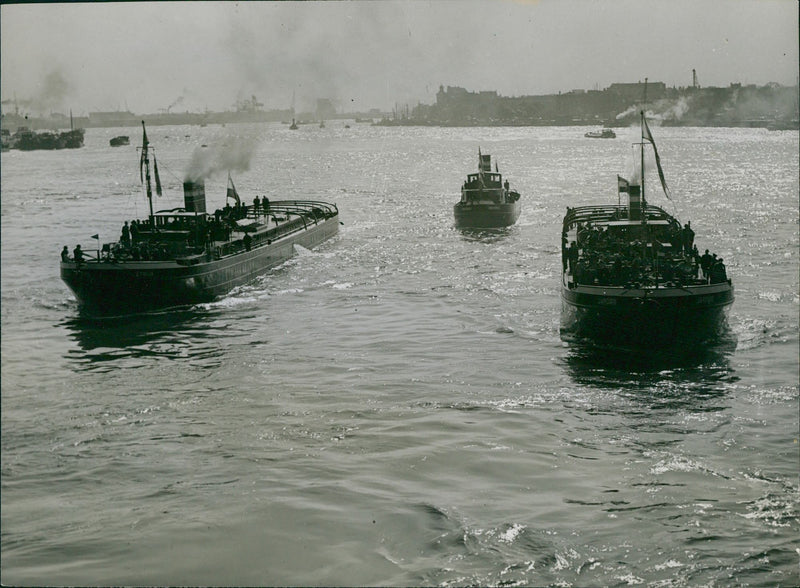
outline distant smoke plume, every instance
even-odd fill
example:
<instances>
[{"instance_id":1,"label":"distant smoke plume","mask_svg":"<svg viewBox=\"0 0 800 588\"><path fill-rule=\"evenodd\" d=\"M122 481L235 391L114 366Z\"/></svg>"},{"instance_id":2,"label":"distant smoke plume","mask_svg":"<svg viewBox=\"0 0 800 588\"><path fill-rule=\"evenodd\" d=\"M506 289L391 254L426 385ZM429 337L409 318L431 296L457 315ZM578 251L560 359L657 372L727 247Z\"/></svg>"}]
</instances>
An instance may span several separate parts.
<instances>
[{"instance_id":1,"label":"distant smoke plume","mask_svg":"<svg viewBox=\"0 0 800 588\"><path fill-rule=\"evenodd\" d=\"M184 102L184 98L183 96L179 96L176 100L169 105L166 110L168 112L173 108L183 103Z\"/></svg>"},{"instance_id":2,"label":"distant smoke plume","mask_svg":"<svg viewBox=\"0 0 800 588\"><path fill-rule=\"evenodd\" d=\"M231 137L217 144L196 148L193 153L190 163L185 175L185 181L197 181L204 180L220 172L236 171L240 172L249 170L251 161L256 149L257 143L253 138Z\"/></svg>"},{"instance_id":3,"label":"distant smoke plume","mask_svg":"<svg viewBox=\"0 0 800 588\"><path fill-rule=\"evenodd\" d=\"M618 114L615 118L618 120L634 114L638 111L636 106L630 106L629 108L622 112Z\"/></svg>"},{"instance_id":4,"label":"distant smoke plume","mask_svg":"<svg viewBox=\"0 0 800 588\"><path fill-rule=\"evenodd\" d=\"M35 113L44 114L48 114L55 109L63 108L65 100L71 90L71 86L62 72L58 70L53 70L45 75L40 86L41 90L37 95L25 100L19 101L25 106Z\"/></svg>"},{"instance_id":5,"label":"distant smoke plume","mask_svg":"<svg viewBox=\"0 0 800 588\"><path fill-rule=\"evenodd\" d=\"M690 101L686 98L682 96L676 100L666 99L657 100L645 113L648 119L653 121L680 120L690 109ZM637 114L641 106L633 105L615 116L616 120L631 119Z\"/></svg>"}]
</instances>

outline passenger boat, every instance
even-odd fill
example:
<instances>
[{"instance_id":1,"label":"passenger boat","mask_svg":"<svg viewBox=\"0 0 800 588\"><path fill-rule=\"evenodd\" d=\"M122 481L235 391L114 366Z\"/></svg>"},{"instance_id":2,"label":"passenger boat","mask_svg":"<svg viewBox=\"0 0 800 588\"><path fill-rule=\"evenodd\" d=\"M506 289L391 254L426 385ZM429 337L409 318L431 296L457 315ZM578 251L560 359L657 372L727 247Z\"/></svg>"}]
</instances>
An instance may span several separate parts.
<instances>
[{"instance_id":1,"label":"passenger boat","mask_svg":"<svg viewBox=\"0 0 800 588\"><path fill-rule=\"evenodd\" d=\"M455 224L459 228L500 228L513 225L517 220L521 212L520 195L517 191L511 190L508 181L504 182L496 163L495 172L491 172L491 155L482 155L479 148L479 169L478 173L468 175L461 189L461 200L454 205Z\"/></svg>"},{"instance_id":2,"label":"passenger boat","mask_svg":"<svg viewBox=\"0 0 800 588\"><path fill-rule=\"evenodd\" d=\"M157 194L162 193L154 151L149 145L143 123L143 140L140 164L150 211L148 219L125 224L120 240L101 244L96 234L97 248L93 251L82 250L78 245L70 258L65 246L60 267L61 278L74 293L83 312L94 315L119 315L212 301L237 286L246 284L265 271L293 256L296 244L310 249L337 234L339 223L336 204L306 200L267 201L266 196L249 206L242 203L230 176L226 195L236 201L210 214L206 212L205 188L203 180L187 179L184 183L184 207L154 212L152 202L151 155Z\"/></svg>"},{"instance_id":3,"label":"passenger boat","mask_svg":"<svg viewBox=\"0 0 800 588\"><path fill-rule=\"evenodd\" d=\"M605 128L600 131L590 131L583 135L587 138L616 138L616 134L611 128Z\"/></svg>"},{"instance_id":4,"label":"passenger boat","mask_svg":"<svg viewBox=\"0 0 800 588\"><path fill-rule=\"evenodd\" d=\"M565 341L588 340L641 350L656 347L701 343L717 337L724 332L727 312L734 300L734 286L726 274L723 261L708 253L700 255L694 242L694 231L688 222L684 225L660 207L646 204L643 172L638 185L618 176L618 192L627 194L628 203L587 206L567 208L562 230L562 313L561 336ZM659 175L665 194L669 194L655 143L642 113L641 170L644 170L644 146L648 142L653 148Z\"/></svg>"}]
</instances>

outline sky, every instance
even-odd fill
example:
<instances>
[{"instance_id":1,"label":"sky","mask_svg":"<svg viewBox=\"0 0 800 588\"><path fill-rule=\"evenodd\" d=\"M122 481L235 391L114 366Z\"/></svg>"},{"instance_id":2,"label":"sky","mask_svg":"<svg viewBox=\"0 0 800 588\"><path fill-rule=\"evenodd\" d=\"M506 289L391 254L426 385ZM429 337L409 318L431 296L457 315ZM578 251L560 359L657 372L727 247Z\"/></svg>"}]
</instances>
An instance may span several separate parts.
<instances>
[{"instance_id":1,"label":"sky","mask_svg":"<svg viewBox=\"0 0 800 588\"><path fill-rule=\"evenodd\" d=\"M138 113L230 110L237 101L255 96L268 109L313 110L318 97L332 100L338 112L354 112L433 103L440 85L463 87L470 91L496 90L502 96L541 95L576 89L603 89L616 82L659 81L675 87L690 86L695 68L700 86L727 86L731 83L796 85L798 81L798 3L793 0L369 0L298 2L129 2L5 4L0 7L0 97L32 115L73 110L77 116L99 111L127 110ZM3 112L14 107L6 101Z\"/></svg>"}]
</instances>

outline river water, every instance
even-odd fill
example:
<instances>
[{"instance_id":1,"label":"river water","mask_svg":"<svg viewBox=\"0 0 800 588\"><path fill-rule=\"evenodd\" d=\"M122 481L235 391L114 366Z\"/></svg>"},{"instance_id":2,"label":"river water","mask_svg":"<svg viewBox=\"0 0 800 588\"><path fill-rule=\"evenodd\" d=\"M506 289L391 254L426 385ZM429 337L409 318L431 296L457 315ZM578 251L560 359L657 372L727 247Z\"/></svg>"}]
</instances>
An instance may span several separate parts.
<instances>
[{"instance_id":1,"label":"river water","mask_svg":"<svg viewBox=\"0 0 800 588\"><path fill-rule=\"evenodd\" d=\"M629 175L637 131L622 130L614 140L585 140L585 128L385 128L331 120L326 127L271 125L148 128L166 193L155 208L182 206L182 177L198 145L256 145L247 169L232 176L242 197L321 199L339 204L341 233L314 251L304 251L252 284L204 306L107 321L82 318L72 295L58 277L60 247L117 239L122 221L147 215L138 175L139 129L88 129L82 150L2 153L2 583L17 585L330 585L786 586L798 584L798 312L798 133L748 129L653 128L675 204L665 200L654 173L648 180L648 200L692 222L698 246L723 256L737 293L729 315L730 341L684 356L592 352L564 344L559 335L560 224L567 205L616 203L616 175ZM465 175L477 169L478 149L491 154L522 197L523 212L515 227L495 232L464 232L454 229L452 208ZM209 207L225 204L225 173L206 181ZM130 134L131 146L110 148L107 141L117 134Z\"/></svg>"}]
</instances>

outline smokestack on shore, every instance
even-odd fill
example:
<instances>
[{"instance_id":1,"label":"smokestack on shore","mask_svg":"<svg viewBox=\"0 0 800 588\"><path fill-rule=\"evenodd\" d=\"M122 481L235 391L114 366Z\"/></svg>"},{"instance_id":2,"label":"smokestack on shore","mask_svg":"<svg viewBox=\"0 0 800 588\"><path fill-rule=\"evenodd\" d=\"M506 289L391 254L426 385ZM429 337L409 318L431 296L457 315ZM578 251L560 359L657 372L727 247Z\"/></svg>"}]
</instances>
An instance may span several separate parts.
<instances>
[{"instance_id":1,"label":"smokestack on shore","mask_svg":"<svg viewBox=\"0 0 800 588\"><path fill-rule=\"evenodd\" d=\"M183 182L184 192L184 199L185 205L184 207L187 212L206 213L206 207L204 180L192 181L188 180Z\"/></svg>"}]
</instances>

